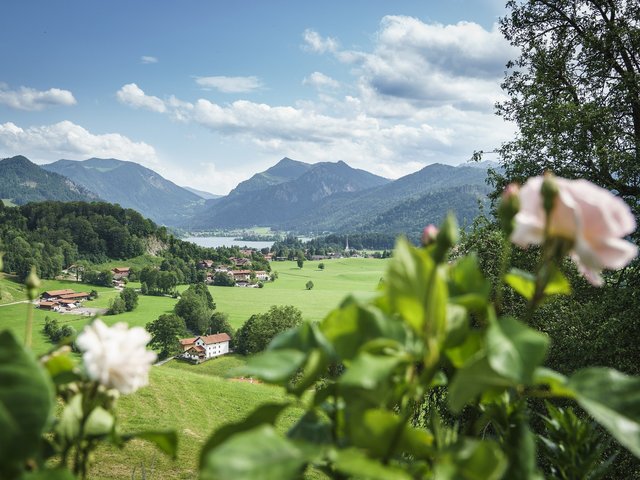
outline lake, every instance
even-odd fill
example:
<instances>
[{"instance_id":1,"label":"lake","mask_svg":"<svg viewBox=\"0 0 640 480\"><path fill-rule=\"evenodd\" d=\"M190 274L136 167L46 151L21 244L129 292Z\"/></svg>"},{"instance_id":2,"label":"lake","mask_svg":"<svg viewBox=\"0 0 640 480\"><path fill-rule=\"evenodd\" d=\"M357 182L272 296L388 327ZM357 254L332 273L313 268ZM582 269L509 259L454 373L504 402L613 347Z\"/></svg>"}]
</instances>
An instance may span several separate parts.
<instances>
[{"instance_id":1,"label":"lake","mask_svg":"<svg viewBox=\"0 0 640 480\"><path fill-rule=\"evenodd\" d=\"M181 240L194 243L200 246L209 248L226 247L236 246L260 249L265 248L270 248L274 242L270 241L249 241L235 240L235 237L186 237Z\"/></svg>"}]
</instances>

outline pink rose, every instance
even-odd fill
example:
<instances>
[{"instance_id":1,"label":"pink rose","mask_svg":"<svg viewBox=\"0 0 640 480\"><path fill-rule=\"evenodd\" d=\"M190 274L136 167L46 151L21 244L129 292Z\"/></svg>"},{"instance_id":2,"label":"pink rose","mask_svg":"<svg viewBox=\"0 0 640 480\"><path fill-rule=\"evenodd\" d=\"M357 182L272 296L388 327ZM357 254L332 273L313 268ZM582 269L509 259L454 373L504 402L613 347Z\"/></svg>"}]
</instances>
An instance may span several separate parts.
<instances>
[{"instance_id":1,"label":"pink rose","mask_svg":"<svg viewBox=\"0 0 640 480\"><path fill-rule=\"evenodd\" d=\"M422 243L425 247L435 242L438 234L439 230L435 225L431 224L424 228L422 236Z\"/></svg>"},{"instance_id":2,"label":"pink rose","mask_svg":"<svg viewBox=\"0 0 640 480\"><path fill-rule=\"evenodd\" d=\"M610 192L585 180L570 180L554 177L558 192L551 214L549 229L549 236L570 240L573 244L571 252L572 259L576 262L580 271L591 284L598 286L602 284L600 273L603 269L620 269L627 265L637 254L637 246L621 238L635 231L636 222L627 204L621 199ZM544 243L545 215L541 190L544 177L538 176L529 179L520 191L520 210L515 219L515 227L510 240L521 247Z\"/></svg>"}]
</instances>

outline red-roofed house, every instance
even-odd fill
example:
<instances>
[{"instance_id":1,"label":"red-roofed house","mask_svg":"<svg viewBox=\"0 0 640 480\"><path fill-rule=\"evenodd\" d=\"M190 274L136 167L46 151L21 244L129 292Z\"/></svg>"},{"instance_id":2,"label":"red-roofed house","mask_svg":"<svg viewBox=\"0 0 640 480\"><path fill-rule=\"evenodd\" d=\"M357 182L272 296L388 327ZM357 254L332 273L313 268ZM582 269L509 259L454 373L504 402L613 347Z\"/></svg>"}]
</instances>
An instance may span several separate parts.
<instances>
[{"instance_id":1,"label":"red-roofed house","mask_svg":"<svg viewBox=\"0 0 640 480\"><path fill-rule=\"evenodd\" d=\"M237 282L246 282L250 281L252 271L250 270L233 270L228 273L233 276L234 280Z\"/></svg>"},{"instance_id":2,"label":"red-roofed house","mask_svg":"<svg viewBox=\"0 0 640 480\"><path fill-rule=\"evenodd\" d=\"M72 300L76 301L81 300L85 300L89 298L89 293L83 292L71 292L73 293L63 294L65 295L60 295L59 298L65 300Z\"/></svg>"},{"instance_id":3,"label":"red-roofed house","mask_svg":"<svg viewBox=\"0 0 640 480\"><path fill-rule=\"evenodd\" d=\"M44 299L50 300L51 299L55 299L59 298L64 295L74 294L76 292L72 289L63 289L65 290L60 290L46 291L42 293L41 298Z\"/></svg>"},{"instance_id":4,"label":"red-roofed house","mask_svg":"<svg viewBox=\"0 0 640 480\"><path fill-rule=\"evenodd\" d=\"M182 339L179 340L183 350L182 356L187 359L199 362L222 355L229 353L229 346L230 338L228 334L224 333L218 333L218 334Z\"/></svg>"},{"instance_id":5,"label":"red-roofed house","mask_svg":"<svg viewBox=\"0 0 640 480\"><path fill-rule=\"evenodd\" d=\"M113 277L116 280L120 280L120 279L128 277L130 273L130 267L116 267L112 269Z\"/></svg>"}]
</instances>

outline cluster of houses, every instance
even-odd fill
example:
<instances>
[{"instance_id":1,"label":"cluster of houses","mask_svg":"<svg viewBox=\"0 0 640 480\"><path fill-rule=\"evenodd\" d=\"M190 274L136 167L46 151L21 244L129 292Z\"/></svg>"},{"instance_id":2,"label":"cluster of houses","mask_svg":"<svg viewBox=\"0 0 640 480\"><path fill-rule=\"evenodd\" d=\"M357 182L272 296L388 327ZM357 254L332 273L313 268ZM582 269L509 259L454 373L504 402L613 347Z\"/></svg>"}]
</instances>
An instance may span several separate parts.
<instances>
[{"instance_id":1,"label":"cluster of houses","mask_svg":"<svg viewBox=\"0 0 640 480\"><path fill-rule=\"evenodd\" d=\"M218 333L217 334L181 339L179 340L183 352L180 357L189 361L197 363L229 353L229 344L231 339L227 333Z\"/></svg>"},{"instance_id":2,"label":"cluster of houses","mask_svg":"<svg viewBox=\"0 0 640 480\"><path fill-rule=\"evenodd\" d=\"M77 292L72 289L65 289L61 290L56 290L46 291L41 294L38 304L38 308L48 310L59 312L69 311L82 305L82 302L89 298L90 294L85 292Z\"/></svg>"},{"instance_id":3,"label":"cluster of houses","mask_svg":"<svg viewBox=\"0 0 640 480\"><path fill-rule=\"evenodd\" d=\"M206 282L212 284L214 276L218 273L223 273L229 276L235 281L235 285L241 287L248 287L257 286L252 281L252 275L255 281L265 282L270 280L270 276L268 272L264 271L254 271L247 268L251 266L251 260L243 257L235 257L228 259L233 263L234 267L230 267L225 265L215 265L214 260L202 260L197 263L197 268L206 271Z\"/></svg>"}]
</instances>

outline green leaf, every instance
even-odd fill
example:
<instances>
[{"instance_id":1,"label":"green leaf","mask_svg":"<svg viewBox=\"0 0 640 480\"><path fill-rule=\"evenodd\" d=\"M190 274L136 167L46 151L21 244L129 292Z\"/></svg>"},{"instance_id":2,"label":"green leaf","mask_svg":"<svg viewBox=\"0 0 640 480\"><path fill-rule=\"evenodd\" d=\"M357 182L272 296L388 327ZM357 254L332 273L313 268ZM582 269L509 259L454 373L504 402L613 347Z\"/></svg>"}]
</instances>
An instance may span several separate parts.
<instances>
[{"instance_id":1,"label":"green leaf","mask_svg":"<svg viewBox=\"0 0 640 480\"><path fill-rule=\"evenodd\" d=\"M397 311L408 325L419 334L423 333L427 319L426 305L427 301L427 283L437 275L433 275L436 266L433 260L426 252L417 249L410 245L406 239L400 238L397 242L387 275L387 287L392 308Z\"/></svg>"},{"instance_id":2,"label":"green leaf","mask_svg":"<svg viewBox=\"0 0 640 480\"><path fill-rule=\"evenodd\" d=\"M507 466L507 461L504 455L495 442L466 439L461 443L452 448L437 461L434 478L438 480L498 480L502 478Z\"/></svg>"},{"instance_id":3,"label":"green leaf","mask_svg":"<svg viewBox=\"0 0 640 480\"><path fill-rule=\"evenodd\" d=\"M171 430L167 431L146 431L124 434L119 437L125 442L135 438L145 440L155 445L159 450L175 459L177 458L178 438L176 430Z\"/></svg>"},{"instance_id":4,"label":"green leaf","mask_svg":"<svg viewBox=\"0 0 640 480\"><path fill-rule=\"evenodd\" d=\"M448 401L451 408L454 413L461 411L464 406L479 395L488 390L503 389L513 385L511 380L500 375L492 369L486 357L480 357L468 363L456 373L451 382L449 392Z\"/></svg>"},{"instance_id":5,"label":"green leaf","mask_svg":"<svg viewBox=\"0 0 640 480\"><path fill-rule=\"evenodd\" d=\"M224 442L235 434L247 431L264 424L269 424L273 425L281 412L291 404L288 401L283 403L266 403L259 406L244 420L240 422L225 425L215 431L209 438L201 450L200 461L200 469L202 469L207 456L209 452L217 448Z\"/></svg>"},{"instance_id":6,"label":"green leaf","mask_svg":"<svg viewBox=\"0 0 640 480\"><path fill-rule=\"evenodd\" d=\"M55 432L59 438L61 440L66 444L71 444L80 434L80 425L83 414L82 409L82 394L76 394L65 406L55 427Z\"/></svg>"},{"instance_id":7,"label":"green leaf","mask_svg":"<svg viewBox=\"0 0 640 480\"><path fill-rule=\"evenodd\" d=\"M303 324L293 329L287 330L276 336L268 346L268 350L280 350L285 349L296 350L306 352L319 347L325 354L328 358L335 358L335 353L333 347L324 336L317 323L305 322Z\"/></svg>"},{"instance_id":8,"label":"green leaf","mask_svg":"<svg viewBox=\"0 0 640 480\"><path fill-rule=\"evenodd\" d=\"M490 318L490 324L486 333L486 347L489 363L494 371L521 384L531 384L533 377L533 372L544 360L549 344L549 340L547 336L510 317L505 317L500 319Z\"/></svg>"},{"instance_id":9,"label":"green leaf","mask_svg":"<svg viewBox=\"0 0 640 480\"><path fill-rule=\"evenodd\" d=\"M49 374L56 385L61 385L73 382L79 379L80 375L76 370L76 365L69 352L57 352L45 358L47 359L43 363Z\"/></svg>"},{"instance_id":10,"label":"green leaf","mask_svg":"<svg viewBox=\"0 0 640 480\"><path fill-rule=\"evenodd\" d=\"M473 358L477 357L478 351L482 349L484 345L484 340L479 331L471 331L465 338L463 343L453 348L448 348L445 353L455 368L460 368Z\"/></svg>"},{"instance_id":11,"label":"green leaf","mask_svg":"<svg viewBox=\"0 0 640 480\"><path fill-rule=\"evenodd\" d=\"M301 450L292 442L279 435L271 425L262 425L254 429L236 434L217 448L203 452L200 475L201 480L225 479L244 480L262 480L266 479L283 480L300 478L306 463L306 459Z\"/></svg>"},{"instance_id":12,"label":"green leaf","mask_svg":"<svg viewBox=\"0 0 640 480\"><path fill-rule=\"evenodd\" d=\"M384 409L369 409L351 418L351 439L353 444L358 447L363 448L369 451L373 457L379 458L392 455L399 445L390 445L395 438L397 433L400 429L401 419L396 415ZM393 447L394 451L390 451Z\"/></svg>"},{"instance_id":13,"label":"green leaf","mask_svg":"<svg viewBox=\"0 0 640 480\"><path fill-rule=\"evenodd\" d=\"M340 308L335 310L324 319L320 326L321 332L333 346L338 356L344 360L351 360L357 355L361 346L376 338L387 338L394 339L401 343L405 341L406 332L401 322L388 316L378 309L371 306L365 306L355 303L350 303Z\"/></svg>"},{"instance_id":14,"label":"green leaf","mask_svg":"<svg viewBox=\"0 0 640 480\"><path fill-rule=\"evenodd\" d=\"M615 370L606 368L588 368L579 371L570 377L567 387L574 392L577 401L583 409L589 413L595 420L608 430L616 440L631 451L636 457L640 457L640 378L628 376Z\"/></svg>"},{"instance_id":15,"label":"green leaf","mask_svg":"<svg viewBox=\"0 0 640 480\"><path fill-rule=\"evenodd\" d=\"M368 457L362 452L354 448L348 448L350 449L338 450L334 460L335 468L342 473L355 478L364 478L372 480L410 480L412 477L402 469L397 467L385 465L374 459Z\"/></svg>"},{"instance_id":16,"label":"green leaf","mask_svg":"<svg viewBox=\"0 0 640 480\"><path fill-rule=\"evenodd\" d=\"M97 407L92 410L87 419L84 428L84 434L89 437L98 437L108 435L113 431L115 420L112 414L101 407Z\"/></svg>"},{"instance_id":17,"label":"green leaf","mask_svg":"<svg viewBox=\"0 0 640 480\"><path fill-rule=\"evenodd\" d=\"M469 331L469 326L467 310L459 305L450 304L447 305L446 318L446 336L444 344L445 348L455 347L464 343Z\"/></svg>"},{"instance_id":18,"label":"green leaf","mask_svg":"<svg viewBox=\"0 0 640 480\"><path fill-rule=\"evenodd\" d=\"M571 287L569 282L567 279L559 269L555 267L551 267L553 268L550 278L547 284L544 291L545 295L557 295L555 294L567 295L571 294Z\"/></svg>"},{"instance_id":19,"label":"green leaf","mask_svg":"<svg viewBox=\"0 0 640 480\"><path fill-rule=\"evenodd\" d=\"M5 472L8 477L21 470L25 460L36 455L42 436L50 422L54 403L53 385L47 373L37 362L31 352L26 351L16 340L12 333L4 330L0 335L0 478Z\"/></svg>"},{"instance_id":20,"label":"green leaf","mask_svg":"<svg viewBox=\"0 0 640 480\"><path fill-rule=\"evenodd\" d=\"M572 398L574 397L574 392L568 388L568 378L560 373L544 367L539 367L534 372L533 382L537 385L544 385L548 387L550 392L556 396Z\"/></svg>"},{"instance_id":21,"label":"green leaf","mask_svg":"<svg viewBox=\"0 0 640 480\"><path fill-rule=\"evenodd\" d=\"M295 350L271 350L249 357L246 365L238 369L234 370L234 374L253 376L270 383L283 384L293 376L304 363L307 357L306 353Z\"/></svg>"},{"instance_id":22,"label":"green leaf","mask_svg":"<svg viewBox=\"0 0 640 480\"><path fill-rule=\"evenodd\" d=\"M535 292L535 276L528 272L513 267L505 277L505 282L513 288L518 293L528 300L531 300Z\"/></svg>"},{"instance_id":23,"label":"green leaf","mask_svg":"<svg viewBox=\"0 0 640 480\"><path fill-rule=\"evenodd\" d=\"M481 271L477 257L474 253L461 258L455 263L450 270L449 290L450 292L450 302L460 305L472 311L481 311L486 307L491 288L490 284L484 277Z\"/></svg>"},{"instance_id":24,"label":"green leaf","mask_svg":"<svg viewBox=\"0 0 640 480\"><path fill-rule=\"evenodd\" d=\"M376 356L363 352L354 360L352 364L339 379L338 383L344 387L357 388L367 390L374 390L389 382L393 373L401 363L401 359L396 357Z\"/></svg>"},{"instance_id":25,"label":"green leaf","mask_svg":"<svg viewBox=\"0 0 640 480\"><path fill-rule=\"evenodd\" d=\"M526 299L530 301L535 292L535 285L536 279L534 275L528 272L514 268L505 276L505 280L512 288ZM549 281L545 287L544 293L546 296L560 294L567 295L571 293L571 288L569 282L559 269L555 267L551 267L552 269Z\"/></svg>"}]
</instances>

